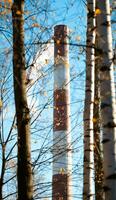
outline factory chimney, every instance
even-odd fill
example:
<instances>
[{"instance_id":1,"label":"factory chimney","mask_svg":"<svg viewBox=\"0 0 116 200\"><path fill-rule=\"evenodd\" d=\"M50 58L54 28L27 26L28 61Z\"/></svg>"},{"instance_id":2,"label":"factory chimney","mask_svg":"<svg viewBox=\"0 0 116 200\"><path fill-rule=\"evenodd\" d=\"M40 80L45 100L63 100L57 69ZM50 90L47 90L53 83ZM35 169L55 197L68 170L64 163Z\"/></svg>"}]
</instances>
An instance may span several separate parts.
<instances>
[{"instance_id":1,"label":"factory chimney","mask_svg":"<svg viewBox=\"0 0 116 200\"><path fill-rule=\"evenodd\" d=\"M68 42L69 38L69 31L67 26L65 25L57 25L54 29L54 103L53 136L53 169L52 190L52 200L70 200L72 199L71 194L71 163L72 165L71 158L72 160L71 151L70 120L70 86L69 53L69 46Z\"/></svg>"}]
</instances>

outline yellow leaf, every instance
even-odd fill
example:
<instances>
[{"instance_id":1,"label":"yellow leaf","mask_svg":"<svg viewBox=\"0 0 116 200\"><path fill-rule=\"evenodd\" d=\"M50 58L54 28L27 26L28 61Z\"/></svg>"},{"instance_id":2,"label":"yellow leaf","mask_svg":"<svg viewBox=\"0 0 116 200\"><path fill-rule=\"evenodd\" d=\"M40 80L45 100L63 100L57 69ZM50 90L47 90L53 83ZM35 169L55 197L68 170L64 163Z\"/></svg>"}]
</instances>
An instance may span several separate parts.
<instances>
[{"instance_id":1,"label":"yellow leaf","mask_svg":"<svg viewBox=\"0 0 116 200\"><path fill-rule=\"evenodd\" d=\"M57 99L59 99L59 95L57 93L56 98Z\"/></svg>"},{"instance_id":2,"label":"yellow leaf","mask_svg":"<svg viewBox=\"0 0 116 200\"><path fill-rule=\"evenodd\" d=\"M47 96L47 92L45 90L43 93L44 96Z\"/></svg>"},{"instance_id":3,"label":"yellow leaf","mask_svg":"<svg viewBox=\"0 0 116 200\"><path fill-rule=\"evenodd\" d=\"M94 124L95 123L97 122L97 118L93 118L92 120Z\"/></svg>"},{"instance_id":4,"label":"yellow leaf","mask_svg":"<svg viewBox=\"0 0 116 200\"><path fill-rule=\"evenodd\" d=\"M78 35L76 38L77 41L80 41L81 39L80 35L79 37Z\"/></svg>"},{"instance_id":5,"label":"yellow leaf","mask_svg":"<svg viewBox=\"0 0 116 200\"><path fill-rule=\"evenodd\" d=\"M31 25L33 26L31 27L39 27L41 26L37 23L35 23Z\"/></svg>"},{"instance_id":6,"label":"yellow leaf","mask_svg":"<svg viewBox=\"0 0 116 200\"><path fill-rule=\"evenodd\" d=\"M8 0L8 1L11 5L12 1L12 0Z\"/></svg>"},{"instance_id":7,"label":"yellow leaf","mask_svg":"<svg viewBox=\"0 0 116 200\"><path fill-rule=\"evenodd\" d=\"M3 104L1 99L0 102L0 108L2 108Z\"/></svg>"},{"instance_id":8,"label":"yellow leaf","mask_svg":"<svg viewBox=\"0 0 116 200\"><path fill-rule=\"evenodd\" d=\"M60 123L56 123L56 126L60 126Z\"/></svg>"},{"instance_id":9,"label":"yellow leaf","mask_svg":"<svg viewBox=\"0 0 116 200\"><path fill-rule=\"evenodd\" d=\"M96 98L94 102L96 105L99 104L99 100L97 99Z\"/></svg>"},{"instance_id":10,"label":"yellow leaf","mask_svg":"<svg viewBox=\"0 0 116 200\"><path fill-rule=\"evenodd\" d=\"M110 6L110 12L111 14L113 10Z\"/></svg>"},{"instance_id":11,"label":"yellow leaf","mask_svg":"<svg viewBox=\"0 0 116 200\"><path fill-rule=\"evenodd\" d=\"M45 59L45 64L48 64L49 62L49 60L47 59Z\"/></svg>"},{"instance_id":12,"label":"yellow leaf","mask_svg":"<svg viewBox=\"0 0 116 200\"><path fill-rule=\"evenodd\" d=\"M17 15L21 15L22 14L21 11L18 10L16 13Z\"/></svg>"},{"instance_id":13,"label":"yellow leaf","mask_svg":"<svg viewBox=\"0 0 116 200\"><path fill-rule=\"evenodd\" d=\"M59 173L63 175L65 173L65 169L64 168L60 168Z\"/></svg>"},{"instance_id":14,"label":"yellow leaf","mask_svg":"<svg viewBox=\"0 0 116 200\"><path fill-rule=\"evenodd\" d=\"M34 20L36 19L35 16L32 16L31 19Z\"/></svg>"},{"instance_id":15,"label":"yellow leaf","mask_svg":"<svg viewBox=\"0 0 116 200\"><path fill-rule=\"evenodd\" d=\"M64 65L65 63L65 67L69 67L69 63L65 62Z\"/></svg>"},{"instance_id":16,"label":"yellow leaf","mask_svg":"<svg viewBox=\"0 0 116 200\"><path fill-rule=\"evenodd\" d=\"M1 15L6 15L7 14L6 11L1 11L3 12L0 12Z\"/></svg>"},{"instance_id":17,"label":"yellow leaf","mask_svg":"<svg viewBox=\"0 0 116 200\"><path fill-rule=\"evenodd\" d=\"M98 7L95 11L95 15L97 15L101 14L101 11Z\"/></svg>"},{"instance_id":18,"label":"yellow leaf","mask_svg":"<svg viewBox=\"0 0 116 200\"><path fill-rule=\"evenodd\" d=\"M56 40L56 44L60 44L60 40Z\"/></svg>"}]
</instances>

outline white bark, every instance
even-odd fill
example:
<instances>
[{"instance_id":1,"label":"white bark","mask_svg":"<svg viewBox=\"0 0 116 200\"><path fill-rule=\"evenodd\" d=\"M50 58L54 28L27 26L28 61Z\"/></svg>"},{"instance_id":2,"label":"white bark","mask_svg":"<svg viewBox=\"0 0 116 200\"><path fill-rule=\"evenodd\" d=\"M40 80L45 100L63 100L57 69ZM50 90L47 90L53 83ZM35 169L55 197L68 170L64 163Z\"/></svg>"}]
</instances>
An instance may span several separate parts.
<instances>
[{"instance_id":1,"label":"white bark","mask_svg":"<svg viewBox=\"0 0 116 200\"><path fill-rule=\"evenodd\" d=\"M93 157L94 150L93 131L93 117L94 97L94 68L95 64L94 57L95 51L94 47L95 43L95 19L94 15L95 7L95 0L88 0L87 3L88 12L87 21L87 39L86 58L86 88L85 99L84 118L84 182L83 195L84 195L83 199L85 200L90 199L88 200L93 200L94 198L94 173L94 155Z\"/></svg>"},{"instance_id":2,"label":"white bark","mask_svg":"<svg viewBox=\"0 0 116 200\"><path fill-rule=\"evenodd\" d=\"M109 0L104 0L102 1L96 0L98 12L96 16L97 24L96 32L98 37L98 46L97 46L99 53L99 59L100 79L100 83L101 105L102 124L103 128L103 156L104 180L104 187L105 199L108 200L116 200L116 116L115 95L115 91L113 75L113 61L112 40L111 28L110 17L110 7Z\"/></svg>"}]
</instances>

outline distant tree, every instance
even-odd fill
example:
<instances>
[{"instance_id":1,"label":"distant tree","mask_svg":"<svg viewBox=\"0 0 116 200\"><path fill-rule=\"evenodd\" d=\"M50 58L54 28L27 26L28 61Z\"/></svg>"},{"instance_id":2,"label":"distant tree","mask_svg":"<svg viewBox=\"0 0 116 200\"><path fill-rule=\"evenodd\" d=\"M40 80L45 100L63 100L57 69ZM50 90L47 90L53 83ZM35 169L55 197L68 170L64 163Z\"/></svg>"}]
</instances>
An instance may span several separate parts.
<instances>
[{"instance_id":1,"label":"distant tree","mask_svg":"<svg viewBox=\"0 0 116 200\"><path fill-rule=\"evenodd\" d=\"M1 161L0 170L0 199L2 200L4 197L6 193L4 189L6 186L7 185L8 186L10 181L14 181L16 174L14 175L13 173L9 173L10 165L12 156L12 152L13 152L16 146L16 140L13 140L14 129L15 121L15 116L9 111L11 111L10 108L12 104L12 100L11 95L13 92L10 83L12 78L11 73L9 69L10 65L9 60L9 54L8 49L3 55L1 52L0 61L0 69L1 73L0 80L0 157ZM15 162L14 158L12 161L12 163L14 159L14 163L12 169L13 170L14 170ZM10 192L12 193L13 191L11 190ZM6 127L7 125L7 129Z\"/></svg>"}]
</instances>

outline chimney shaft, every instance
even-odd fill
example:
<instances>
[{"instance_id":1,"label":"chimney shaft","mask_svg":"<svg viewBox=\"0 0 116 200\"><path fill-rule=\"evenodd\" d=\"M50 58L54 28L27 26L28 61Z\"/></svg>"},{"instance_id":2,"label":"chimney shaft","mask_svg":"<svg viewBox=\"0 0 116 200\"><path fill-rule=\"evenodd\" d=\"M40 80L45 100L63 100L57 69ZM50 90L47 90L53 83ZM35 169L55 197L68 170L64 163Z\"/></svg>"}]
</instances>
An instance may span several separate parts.
<instances>
[{"instance_id":1,"label":"chimney shaft","mask_svg":"<svg viewBox=\"0 0 116 200\"><path fill-rule=\"evenodd\" d=\"M71 198L71 150L70 129L70 86L69 57L69 53L68 36L69 32L67 26L65 25L57 25L54 29L54 112L53 133L53 176L52 185L53 183L52 190L52 199L55 200L70 200Z\"/></svg>"}]
</instances>

